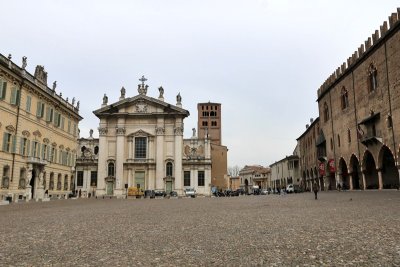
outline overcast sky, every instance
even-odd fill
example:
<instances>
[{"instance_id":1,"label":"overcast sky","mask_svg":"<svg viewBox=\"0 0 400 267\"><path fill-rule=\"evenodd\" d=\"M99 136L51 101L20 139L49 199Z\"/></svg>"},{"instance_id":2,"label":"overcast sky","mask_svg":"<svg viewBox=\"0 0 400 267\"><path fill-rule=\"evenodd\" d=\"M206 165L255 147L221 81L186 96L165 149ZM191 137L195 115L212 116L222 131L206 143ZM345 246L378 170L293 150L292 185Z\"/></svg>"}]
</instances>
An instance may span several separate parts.
<instances>
[{"instance_id":1,"label":"overcast sky","mask_svg":"<svg viewBox=\"0 0 400 267\"><path fill-rule=\"evenodd\" d=\"M34 73L35 65L44 65L47 72L49 86L57 79L57 91L62 92L64 97L76 97L81 103L80 115L84 118L80 125L81 137L89 137L89 129L94 129L96 134L99 121L91 112L100 107L104 92L109 97L109 103L117 102L122 85L126 88L128 98L137 94L138 79L144 74L148 79L149 96L158 97L158 87L162 85L165 91L165 101L176 105L176 96L180 91L184 108L190 111L191 116L185 120L185 138L190 138L192 127L197 127L197 103L210 101L222 103L223 135L223 144L229 147L228 165L260 164L266 166L292 153L296 145L296 140L304 131L309 120L318 116L318 109L316 101L317 90L327 77L349 57L400 5L400 1L300 0L128 0L105 1L101 0L52 0L18 1L0 0L1 13L0 20L1 30L0 53L4 55L12 54L14 62L20 65L22 56L28 56L28 71Z\"/></svg>"}]
</instances>

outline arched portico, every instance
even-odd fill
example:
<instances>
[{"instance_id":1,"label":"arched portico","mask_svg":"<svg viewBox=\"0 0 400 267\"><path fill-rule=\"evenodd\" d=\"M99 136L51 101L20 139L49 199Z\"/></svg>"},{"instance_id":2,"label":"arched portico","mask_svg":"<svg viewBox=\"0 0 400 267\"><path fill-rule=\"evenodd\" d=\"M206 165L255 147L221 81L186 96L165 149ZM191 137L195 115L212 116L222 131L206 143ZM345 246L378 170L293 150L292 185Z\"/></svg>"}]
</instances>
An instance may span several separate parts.
<instances>
[{"instance_id":1,"label":"arched portico","mask_svg":"<svg viewBox=\"0 0 400 267\"><path fill-rule=\"evenodd\" d=\"M399 176L398 169L397 169L394 157L391 151L387 146L383 146L380 151L379 153L378 162L379 169L381 173L382 181L382 188L385 189L395 188L399 188Z\"/></svg>"},{"instance_id":2,"label":"arched portico","mask_svg":"<svg viewBox=\"0 0 400 267\"><path fill-rule=\"evenodd\" d=\"M364 154L363 163L363 171L362 169L365 179L365 189L379 189L379 181L378 172L376 166L375 160L371 152L367 150Z\"/></svg>"},{"instance_id":3,"label":"arched portico","mask_svg":"<svg viewBox=\"0 0 400 267\"><path fill-rule=\"evenodd\" d=\"M350 180L350 190L361 189L360 180L361 178L360 165L357 157L353 154L350 159L350 177L349 182Z\"/></svg>"},{"instance_id":4,"label":"arched portico","mask_svg":"<svg viewBox=\"0 0 400 267\"><path fill-rule=\"evenodd\" d=\"M343 189L350 189L350 177L348 171L347 164L344 158L340 158L339 163L339 183Z\"/></svg>"}]
</instances>

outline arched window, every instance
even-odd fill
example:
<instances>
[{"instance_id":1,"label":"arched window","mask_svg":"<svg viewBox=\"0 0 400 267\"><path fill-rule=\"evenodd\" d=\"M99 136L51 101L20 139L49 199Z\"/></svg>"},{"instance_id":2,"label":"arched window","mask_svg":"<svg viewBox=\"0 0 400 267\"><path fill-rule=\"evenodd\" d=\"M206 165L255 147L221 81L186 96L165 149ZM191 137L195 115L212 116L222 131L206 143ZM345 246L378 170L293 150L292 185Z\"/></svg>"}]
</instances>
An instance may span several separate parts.
<instances>
[{"instance_id":1,"label":"arched window","mask_svg":"<svg viewBox=\"0 0 400 267\"><path fill-rule=\"evenodd\" d=\"M347 130L348 138L348 142L351 143L351 133L350 129Z\"/></svg>"},{"instance_id":2,"label":"arched window","mask_svg":"<svg viewBox=\"0 0 400 267\"><path fill-rule=\"evenodd\" d=\"M109 162L111 163L108 163L108 176L114 176L115 172L115 166L113 162Z\"/></svg>"},{"instance_id":3,"label":"arched window","mask_svg":"<svg viewBox=\"0 0 400 267\"><path fill-rule=\"evenodd\" d=\"M171 162L167 162L166 167L166 176L172 177L173 173L173 166Z\"/></svg>"},{"instance_id":4,"label":"arched window","mask_svg":"<svg viewBox=\"0 0 400 267\"><path fill-rule=\"evenodd\" d=\"M377 80L377 71L376 67L372 64L371 63L368 70L369 88L369 92L375 91L376 90L378 85Z\"/></svg>"},{"instance_id":5,"label":"arched window","mask_svg":"<svg viewBox=\"0 0 400 267\"><path fill-rule=\"evenodd\" d=\"M57 190L61 190L62 188L61 184L62 176L61 174L58 174L57 183Z\"/></svg>"},{"instance_id":6,"label":"arched window","mask_svg":"<svg viewBox=\"0 0 400 267\"><path fill-rule=\"evenodd\" d=\"M324 120L325 122L329 120L329 108L326 102L325 101L323 110L324 112Z\"/></svg>"},{"instance_id":7,"label":"arched window","mask_svg":"<svg viewBox=\"0 0 400 267\"><path fill-rule=\"evenodd\" d=\"M348 98L348 92L346 88L344 87L342 87L341 94L341 104L342 110L346 109L349 105Z\"/></svg>"},{"instance_id":8,"label":"arched window","mask_svg":"<svg viewBox=\"0 0 400 267\"><path fill-rule=\"evenodd\" d=\"M18 188L21 189L25 189L26 183L26 170L25 168L21 168L20 172L20 176Z\"/></svg>"},{"instance_id":9,"label":"arched window","mask_svg":"<svg viewBox=\"0 0 400 267\"><path fill-rule=\"evenodd\" d=\"M68 175L65 175L64 182L64 189L65 191L68 190Z\"/></svg>"},{"instance_id":10,"label":"arched window","mask_svg":"<svg viewBox=\"0 0 400 267\"><path fill-rule=\"evenodd\" d=\"M4 166L3 169L2 185L1 188L3 188L8 189L9 187L9 173L10 169L9 166Z\"/></svg>"},{"instance_id":11,"label":"arched window","mask_svg":"<svg viewBox=\"0 0 400 267\"><path fill-rule=\"evenodd\" d=\"M50 179L49 186L49 190L54 190L54 173L50 173Z\"/></svg>"},{"instance_id":12,"label":"arched window","mask_svg":"<svg viewBox=\"0 0 400 267\"><path fill-rule=\"evenodd\" d=\"M99 151L99 147L97 146L95 146L94 149L94 154L97 155Z\"/></svg>"}]
</instances>

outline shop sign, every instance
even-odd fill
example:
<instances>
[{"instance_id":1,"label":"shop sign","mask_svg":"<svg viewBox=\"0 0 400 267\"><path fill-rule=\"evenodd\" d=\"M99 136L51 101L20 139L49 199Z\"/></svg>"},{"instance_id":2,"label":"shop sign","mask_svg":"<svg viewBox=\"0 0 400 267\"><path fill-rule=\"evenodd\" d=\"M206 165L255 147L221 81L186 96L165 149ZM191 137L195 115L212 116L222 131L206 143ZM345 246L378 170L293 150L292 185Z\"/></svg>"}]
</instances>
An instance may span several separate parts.
<instances>
[{"instance_id":1,"label":"shop sign","mask_svg":"<svg viewBox=\"0 0 400 267\"><path fill-rule=\"evenodd\" d=\"M319 165L319 172L320 176L324 176L325 174L325 164L324 162L320 162Z\"/></svg>"}]
</instances>

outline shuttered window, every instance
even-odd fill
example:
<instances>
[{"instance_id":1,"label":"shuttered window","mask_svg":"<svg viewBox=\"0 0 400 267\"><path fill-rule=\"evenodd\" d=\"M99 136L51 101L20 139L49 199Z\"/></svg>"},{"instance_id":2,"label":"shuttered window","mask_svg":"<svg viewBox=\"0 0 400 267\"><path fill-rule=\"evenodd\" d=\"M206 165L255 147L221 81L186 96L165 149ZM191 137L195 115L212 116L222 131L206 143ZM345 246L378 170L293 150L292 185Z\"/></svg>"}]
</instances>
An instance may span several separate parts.
<instances>
[{"instance_id":1,"label":"shuttered window","mask_svg":"<svg viewBox=\"0 0 400 267\"><path fill-rule=\"evenodd\" d=\"M44 114L44 112L45 106L43 102L39 101L37 103L37 109L36 116L39 118L43 118Z\"/></svg>"},{"instance_id":2,"label":"shuttered window","mask_svg":"<svg viewBox=\"0 0 400 267\"><path fill-rule=\"evenodd\" d=\"M12 90L11 88L11 93L10 102L11 104L19 106L20 100L20 91L17 86L13 86Z\"/></svg>"},{"instance_id":3,"label":"shuttered window","mask_svg":"<svg viewBox=\"0 0 400 267\"><path fill-rule=\"evenodd\" d=\"M0 78L0 99L3 100L6 98L6 92L7 86L7 82Z\"/></svg>"},{"instance_id":4,"label":"shuttered window","mask_svg":"<svg viewBox=\"0 0 400 267\"><path fill-rule=\"evenodd\" d=\"M32 97L28 95L26 99L26 111L29 112L31 111L31 105Z\"/></svg>"}]
</instances>

